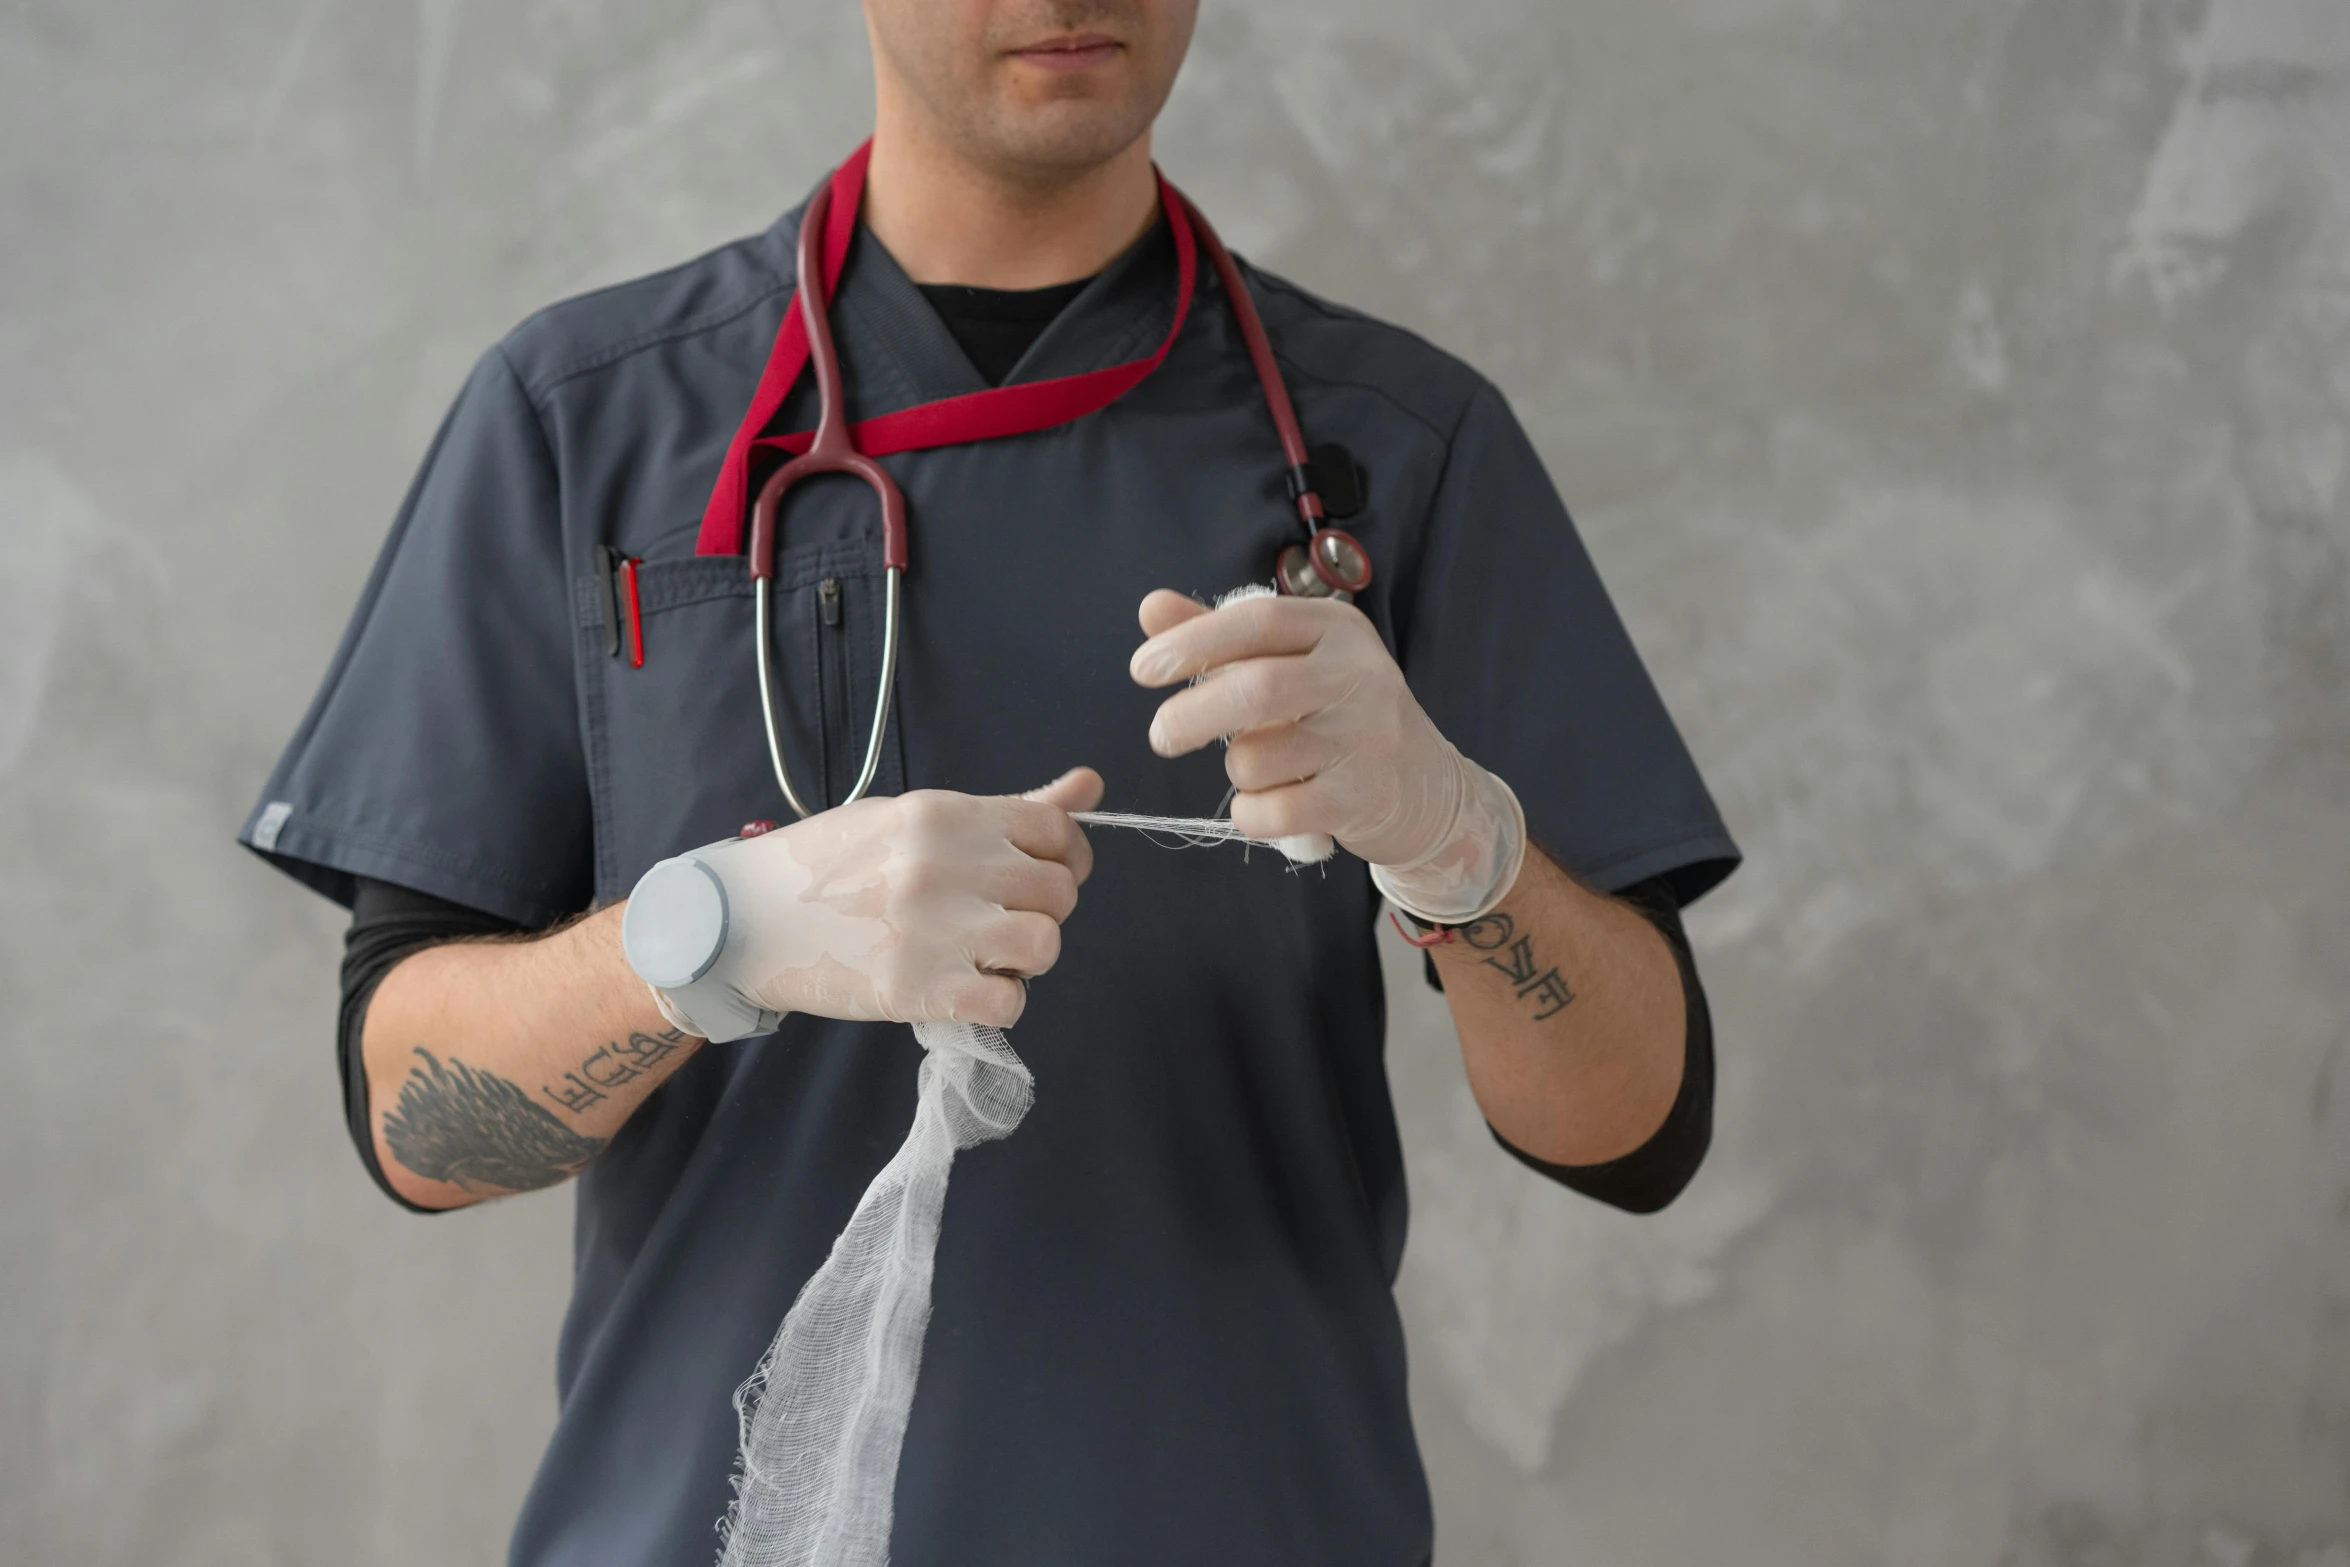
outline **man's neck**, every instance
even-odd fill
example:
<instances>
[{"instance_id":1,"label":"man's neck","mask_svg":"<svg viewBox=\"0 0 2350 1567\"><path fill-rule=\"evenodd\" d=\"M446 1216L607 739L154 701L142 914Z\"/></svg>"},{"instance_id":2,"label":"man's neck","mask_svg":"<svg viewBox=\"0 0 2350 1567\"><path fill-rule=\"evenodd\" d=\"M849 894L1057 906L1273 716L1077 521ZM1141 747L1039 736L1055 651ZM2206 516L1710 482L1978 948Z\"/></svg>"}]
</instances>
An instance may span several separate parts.
<instances>
[{"instance_id":1,"label":"man's neck","mask_svg":"<svg viewBox=\"0 0 2350 1567\"><path fill-rule=\"evenodd\" d=\"M1159 207L1147 136L1100 166L1060 181L1022 181L1003 177L956 156L935 139L885 117L873 139L863 214L866 225L913 281L1005 289L1037 288L1087 278L1100 271L1148 231Z\"/></svg>"}]
</instances>

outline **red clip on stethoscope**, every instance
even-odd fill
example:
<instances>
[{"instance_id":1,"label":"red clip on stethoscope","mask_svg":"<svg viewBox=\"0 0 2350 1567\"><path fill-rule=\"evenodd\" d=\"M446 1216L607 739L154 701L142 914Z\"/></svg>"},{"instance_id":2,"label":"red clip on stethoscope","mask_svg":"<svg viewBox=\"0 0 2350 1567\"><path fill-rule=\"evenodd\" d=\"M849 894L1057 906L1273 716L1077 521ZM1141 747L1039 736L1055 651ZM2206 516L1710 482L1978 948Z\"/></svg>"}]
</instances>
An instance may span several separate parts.
<instances>
[{"instance_id":1,"label":"red clip on stethoscope","mask_svg":"<svg viewBox=\"0 0 2350 1567\"><path fill-rule=\"evenodd\" d=\"M1359 540L1330 524L1295 411L1251 295L1234 261L1194 206L1161 178L1162 205L1179 248L1178 302L1172 327L1154 355L1107 369L952 398L849 426L841 369L828 315L828 294L839 278L861 202L868 147L862 147L811 197L798 232L795 311L788 313L751 409L737 435L705 518L698 554L734 553L749 455L757 447L778 447L796 454L764 482L750 510L748 568L754 583L759 687L766 738L776 780L799 817L814 814L794 788L783 750L772 671L773 577L781 502L799 482L822 473L852 475L872 489L880 507L885 594L882 659L872 725L858 776L842 805L863 797L877 775L896 672L901 610L900 582L909 560L905 496L876 456L1043 429L1105 406L1143 379L1164 359L1184 325L1195 283L1194 235L1221 279L1286 460L1288 487L1307 537L1280 550L1274 574L1283 594L1348 600L1371 581L1371 563ZM804 365L813 365L819 408L818 427L810 434L762 436Z\"/></svg>"}]
</instances>

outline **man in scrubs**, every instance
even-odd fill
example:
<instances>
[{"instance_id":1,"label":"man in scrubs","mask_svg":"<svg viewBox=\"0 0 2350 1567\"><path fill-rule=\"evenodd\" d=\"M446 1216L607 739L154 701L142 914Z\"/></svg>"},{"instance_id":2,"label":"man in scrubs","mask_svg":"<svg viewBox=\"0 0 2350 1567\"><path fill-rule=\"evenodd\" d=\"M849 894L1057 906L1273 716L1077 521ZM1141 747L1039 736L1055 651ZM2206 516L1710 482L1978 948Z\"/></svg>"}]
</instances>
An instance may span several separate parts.
<instances>
[{"instance_id":1,"label":"man in scrubs","mask_svg":"<svg viewBox=\"0 0 2350 1567\"><path fill-rule=\"evenodd\" d=\"M394 1200L428 1212L576 1179L576 1281L559 1353L560 1420L512 1539L521 1565L707 1560L735 1454L734 1393L909 1121L919 1052L904 1021L950 1018L1010 1027L1037 1093L1018 1134L959 1160L937 1260L933 1320L899 1470L892 1559L900 1564L1426 1563L1433 1547L1392 1290L1406 1223L1373 929L1385 899L1408 915L1453 1011L1471 1086L1503 1150L1597 1200L1651 1211L1687 1183L1709 1137L1712 1043L1677 910L1732 869L1736 852L1526 437L1489 383L1422 340L1247 270L1307 440L1377 575L1354 602L1278 597L1204 608L1300 537L1262 395L1212 269L1160 366L1108 406L1042 430L888 456L912 518L899 673L873 794L755 839L728 875L747 879L722 968L739 1001L782 1017L774 1031L714 1045L689 996L651 991L622 953L625 899L648 866L783 810L760 725L750 584L738 543L713 551L703 517L792 298L797 208L762 235L536 315L484 355L427 454L326 678L242 839L353 912L341 1029L348 1118L363 1161ZM1169 336L1181 261L1154 183L1148 135L1190 39L1191 0L867 0L878 107L860 222L832 306L853 420L1135 361ZM881 567L869 492L827 479L784 507L772 642L783 743L812 806L842 800L862 764L881 660ZM1233 819L1253 837L1328 833L1341 852L1318 869L1232 848L1186 852L1071 821L1106 793L1118 810ZM814 426L806 376L759 435Z\"/></svg>"}]
</instances>

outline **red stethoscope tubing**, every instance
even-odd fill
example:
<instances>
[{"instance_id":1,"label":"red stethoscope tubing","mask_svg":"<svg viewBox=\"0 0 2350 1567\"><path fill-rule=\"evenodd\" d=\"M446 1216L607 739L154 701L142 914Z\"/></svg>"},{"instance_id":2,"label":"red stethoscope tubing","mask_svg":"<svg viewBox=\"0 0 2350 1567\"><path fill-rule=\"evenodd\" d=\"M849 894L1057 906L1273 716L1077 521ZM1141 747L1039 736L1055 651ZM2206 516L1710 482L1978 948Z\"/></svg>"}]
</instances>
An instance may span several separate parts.
<instances>
[{"instance_id":1,"label":"red stethoscope tubing","mask_svg":"<svg viewBox=\"0 0 2350 1567\"><path fill-rule=\"evenodd\" d=\"M766 481L754 506L749 553L751 574L758 578L772 573L776 515L781 500L801 479L823 473L846 473L866 482L880 503L885 566L903 571L908 563L906 509L901 489L881 465L857 449L846 422L842 372L832 334L823 279L821 240L832 197L829 184L813 196L798 242L796 303L808 341L808 361L817 382L820 420L805 452L793 458ZM1218 274L1261 389L1288 468L1304 469L1310 460L1299 422L1252 296L1232 256L1197 207L1174 192L1192 232ZM1304 487L1294 503L1309 534L1321 530L1325 512L1317 491ZM957 444L976 435L959 435L936 444Z\"/></svg>"},{"instance_id":2,"label":"red stethoscope tubing","mask_svg":"<svg viewBox=\"0 0 2350 1567\"><path fill-rule=\"evenodd\" d=\"M778 506L790 489L804 478L826 473L845 473L861 479L873 490L880 504L885 568L902 572L908 564L906 509L902 490L878 462L858 450L847 425L842 372L830 325L822 246L832 191L828 182L812 196L798 239L796 305L808 343L807 359L815 372L820 418L807 450L786 463L765 481L754 506L748 555L751 576L762 580L772 576Z\"/></svg>"},{"instance_id":3,"label":"red stethoscope tubing","mask_svg":"<svg viewBox=\"0 0 2350 1567\"><path fill-rule=\"evenodd\" d=\"M1168 335L1151 355L1102 370L969 394L850 424L829 307L855 229L871 146L861 145L810 198L796 241L795 308L786 314L747 415L735 434L704 517L697 554L731 554L741 540L742 498L753 453L765 447L795 454L763 482L750 509L747 562L756 600L759 685L771 763L787 802L803 818L812 813L791 782L777 718L771 648L773 579L782 501L801 480L824 474L852 475L871 488L879 505L886 584L883 658L872 724L858 779L841 804L857 800L870 788L878 768L894 682L900 613L900 581L910 562L905 498L877 456L1043 430L1106 407L1154 371L1170 352L1187 319L1197 272L1194 246L1205 252L1226 294L1281 447L1314 572L1332 592L1359 592L1369 581L1369 562L1353 539L1328 525L1296 413L1251 293L1235 261L1197 208L1160 177L1160 197L1179 252L1178 298ZM813 368L818 402L817 429L778 437L763 435L804 368Z\"/></svg>"},{"instance_id":4,"label":"red stethoscope tubing","mask_svg":"<svg viewBox=\"0 0 2350 1567\"><path fill-rule=\"evenodd\" d=\"M1261 389L1286 462L1292 473L1304 470L1309 462L1308 451L1287 389L1251 293L1237 265L1197 207L1179 193L1176 198L1190 217L1197 239L1218 274ZM1295 497L1298 514L1310 534L1323 527L1324 509L1318 492L1307 486Z\"/></svg>"},{"instance_id":5,"label":"red stethoscope tubing","mask_svg":"<svg viewBox=\"0 0 2350 1567\"><path fill-rule=\"evenodd\" d=\"M1369 559L1353 536L1328 526L1324 504L1311 482L1309 456L1290 396L1246 281L1211 226L1188 199L1175 192L1175 198L1190 217L1199 242L1217 272L1256 375L1294 484L1296 509L1308 535L1304 556L1328 591L1350 595L1366 588L1371 578ZM1340 560L1352 561L1353 572L1340 569Z\"/></svg>"},{"instance_id":6,"label":"red stethoscope tubing","mask_svg":"<svg viewBox=\"0 0 2350 1567\"><path fill-rule=\"evenodd\" d=\"M868 457L1039 431L1104 408L1153 372L1171 350L1187 320L1199 267L1189 214L1175 192L1161 181L1161 203L1179 254L1175 308L1166 335L1151 355L1081 374L969 393L858 421L848 427L849 444ZM751 464L759 451L808 452L815 432L765 435L815 351L804 309L789 309L784 315L749 408L733 437L707 504L696 553L729 555L741 552ZM869 143L842 164L804 213L797 272L808 284L799 295L821 305L837 287L857 228ZM811 252L809 229L821 235L820 266Z\"/></svg>"}]
</instances>

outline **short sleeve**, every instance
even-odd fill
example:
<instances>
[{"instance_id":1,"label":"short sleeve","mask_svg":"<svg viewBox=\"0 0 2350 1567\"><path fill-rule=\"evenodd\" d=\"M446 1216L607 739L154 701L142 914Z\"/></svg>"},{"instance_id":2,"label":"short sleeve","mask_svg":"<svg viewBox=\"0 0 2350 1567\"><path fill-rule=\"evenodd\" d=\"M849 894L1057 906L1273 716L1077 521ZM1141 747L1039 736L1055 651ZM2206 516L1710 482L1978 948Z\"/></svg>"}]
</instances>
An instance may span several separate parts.
<instances>
[{"instance_id":1,"label":"short sleeve","mask_svg":"<svg viewBox=\"0 0 2350 1567\"><path fill-rule=\"evenodd\" d=\"M244 827L239 840L306 884L349 907L358 876L394 883L537 927L584 908L593 890L592 809L580 727L557 476L538 416L503 352L493 350L477 367L429 449L319 692Z\"/></svg>"},{"instance_id":2,"label":"short sleeve","mask_svg":"<svg viewBox=\"0 0 2350 1567\"><path fill-rule=\"evenodd\" d=\"M1606 892L1664 876L1684 906L1734 870L1740 855L1529 439L1497 391L1483 385L1459 420L1417 560L1416 580L1399 584L1398 651L1415 693L1439 727L1465 754L1509 782L1522 801L1532 837L1574 874Z\"/></svg>"}]
</instances>

